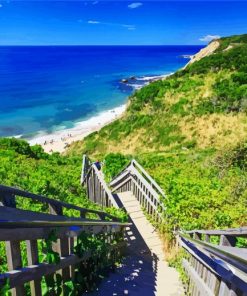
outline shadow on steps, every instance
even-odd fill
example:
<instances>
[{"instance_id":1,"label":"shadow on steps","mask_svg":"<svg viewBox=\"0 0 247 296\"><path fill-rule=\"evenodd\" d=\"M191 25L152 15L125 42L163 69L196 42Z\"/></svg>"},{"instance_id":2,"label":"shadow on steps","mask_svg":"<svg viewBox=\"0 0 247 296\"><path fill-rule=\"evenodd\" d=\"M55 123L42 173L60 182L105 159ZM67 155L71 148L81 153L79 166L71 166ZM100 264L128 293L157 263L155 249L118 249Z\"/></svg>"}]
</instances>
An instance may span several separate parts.
<instances>
[{"instance_id":1,"label":"shadow on steps","mask_svg":"<svg viewBox=\"0 0 247 296\"><path fill-rule=\"evenodd\" d=\"M157 267L158 257L154 254L152 254L136 227L131 218L129 216L129 222L133 224L126 229L126 234L125 238L127 243L126 254L121 267L116 268L115 272L110 274L109 277L104 279L99 286L97 291L85 295L96 296L117 296L121 295L146 296L155 296L156 287ZM114 196L118 204L122 208L124 208L120 198L115 194Z\"/></svg>"}]
</instances>

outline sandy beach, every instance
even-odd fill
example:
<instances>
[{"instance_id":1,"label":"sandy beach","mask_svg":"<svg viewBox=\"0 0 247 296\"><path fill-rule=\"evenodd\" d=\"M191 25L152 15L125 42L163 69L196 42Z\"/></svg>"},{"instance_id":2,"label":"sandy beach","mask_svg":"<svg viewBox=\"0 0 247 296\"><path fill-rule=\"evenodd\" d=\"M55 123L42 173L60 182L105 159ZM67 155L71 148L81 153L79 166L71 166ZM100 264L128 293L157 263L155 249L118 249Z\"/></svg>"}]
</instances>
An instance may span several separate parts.
<instances>
[{"instance_id":1,"label":"sandy beach","mask_svg":"<svg viewBox=\"0 0 247 296\"><path fill-rule=\"evenodd\" d=\"M28 140L29 144L32 145L38 144L42 146L47 153L58 152L62 153L68 148L71 143L82 139L91 133L100 130L104 126L121 117L124 112L125 112L127 104L125 104L120 106L100 113L86 120L79 122L77 122L73 128L66 128L59 130L55 131L52 133L47 134L43 132L39 132L34 138ZM174 73L170 73L162 75L154 76L147 76L138 79L145 82L145 83L141 85L130 84L133 89L137 90L150 83L150 82L167 78Z\"/></svg>"},{"instance_id":2,"label":"sandy beach","mask_svg":"<svg viewBox=\"0 0 247 296\"><path fill-rule=\"evenodd\" d=\"M42 146L47 153L58 152L62 153L72 142L76 141L81 140L88 135L93 132L97 131L106 125L120 117L121 117L126 109L126 104L110 110L102 112L98 114L87 120L76 123L75 127L68 129L60 130L50 134L38 133L36 137L27 141L32 145L38 144Z\"/></svg>"},{"instance_id":3,"label":"sandy beach","mask_svg":"<svg viewBox=\"0 0 247 296\"><path fill-rule=\"evenodd\" d=\"M125 104L120 106L100 113L94 116L87 120L82 121L75 124L73 128L57 130L52 133L47 134L43 132L39 132L35 137L28 141L30 145L38 144L42 146L47 153L58 152L62 153L68 148L71 143L82 139L91 133L100 130L104 126L121 117L125 111L127 104ZM132 88L138 90L152 81L161 79L165 79L174 73L162 75L145 77L138 79L146 82L142 85L131 84Z\"/></svg>"}]
</instances>

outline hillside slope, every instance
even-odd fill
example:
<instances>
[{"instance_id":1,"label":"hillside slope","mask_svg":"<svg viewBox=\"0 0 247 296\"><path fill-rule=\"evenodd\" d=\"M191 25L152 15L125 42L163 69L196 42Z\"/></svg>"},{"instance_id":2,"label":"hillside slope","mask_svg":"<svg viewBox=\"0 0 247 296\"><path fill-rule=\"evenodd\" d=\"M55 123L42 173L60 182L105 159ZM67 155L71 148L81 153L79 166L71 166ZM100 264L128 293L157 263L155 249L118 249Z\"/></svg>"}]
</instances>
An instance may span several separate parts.
<instances>
[{"instance_id":1,"label":"hillside slope","mask_svg":"<svg viewBox=\"0 0 247 296\"><path fill-rule=\"evenodd\" d=\"M232 43L230 37L219 40L220 46L215 49L215 53L207 56L189 65L184 69L164 80L156 81L136 92L130 99L129 106L125 115L120 119L73 145L69 151L70 154L86 152L90 154L103 154L114 151L130 154L152 151L168 151L184 147L213 148L221 149L226 146L233 146L245 139L247 135L247 122L246 118L247 100L247 76L246 72L247 62L247 46L246 35L242 35L239 41ZM232 47L226 51L230 44Z\"/></svg>"},{"instance_id":2,"label":"hillside slope","mask_svg":"<svg viewBox=\"0 0 247 296\"><path fill-rule=\"evenodd\" d=\"M247 150L247 73L247 35L241 35L224 38L217 40L218 44L212 51L166 79L154 82L143 88L130 97L127 110L123 117L76 143L67 151L68 155L77 155L83 153L87 153L92 156L104 158L110 152L120 153L128 157L135 156L158 181L167 194L168 199L163 202L167 205L166 226L169 230L176 226L190 229L194 228L227 227L247 224L246 206L247 194L246 154Z\"/></svg>"}]
</instances>

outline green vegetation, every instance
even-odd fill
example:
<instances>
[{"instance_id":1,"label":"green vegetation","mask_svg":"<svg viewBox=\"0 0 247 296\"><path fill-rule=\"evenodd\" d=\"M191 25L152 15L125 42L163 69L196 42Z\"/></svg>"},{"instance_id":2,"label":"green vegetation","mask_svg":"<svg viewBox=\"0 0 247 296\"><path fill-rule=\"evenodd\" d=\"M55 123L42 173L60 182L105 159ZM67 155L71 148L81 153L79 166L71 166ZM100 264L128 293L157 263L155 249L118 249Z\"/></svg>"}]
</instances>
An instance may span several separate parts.
<instances>
[{"instance_id":1,"label":"green vegetation","mask_svg":"<svg viewBox=\"0 0 247 296\"><path fill-rule=\"evenodd\" d=\"M38 146L30 147L27 142L15 139L0 139L0 155L1 159L0 176L0 183L6 185L15 187L70 203L87 207L92 206L87 199L80 184L81 161L81 157L68 157L60 156L57 152L50 155L43 151L42 147ZM27 201L22 202L19 206L28 206ZM42 205L37 205L37 210L42 210Z\"/></svg>"},{"instance_id":2,"label":"green vegetation","mask_svg":"<svg viewBox=\"0 0 247 296\"><path fill-rule=\"evenodd\" d=\"M104 174L107 180L109 181L115 176L128 164L129 160L127 157L119 153L113 154L115 153L111 153L107 155L106 156L104 160L104 164L103 168Z\"/></svg>"},{"instance_id":3,"label":"green vegetation","mask_svg":"<svg viewBox=\"0 0 247 296\"><path fill-rule=\"evenodd\" d=\"M83 141L74 144L68 152L69 156L84 152L93 156L108 159L114 159L112 153L123 154L123 158L130 155L136 158L158 182L166 193L168 198L164 202L166 207L165 220L163 231L169 235L174 228L192 229L199 228L222 228L243 226L247 224L246 212L247 188L246 158L247 128L247 119L246 115L247 107L247 35L223 38L219 40L219 47L214 53L194 62L166 79L154 82L134 93L131 97L126 114L121 118L88 137ZM107 161L105 167L113 165Z\"/></svg>"},{"instance_id":4,"label":"green vegetation","mask_svg":"<svg viewBox=\"0 0 247 296\"><path fill-rule=\"evenodd\" d=\"M71 157L63 156L57 153L50 155L44 152L41 146L31 146L25 141L14 139L6 139L2 138L0 141L0 156L1 160L0 173L0 184L14 187L69 203L82 207L97 209L102 210L101 207L89 201L86 196L84 190L80 184L81 164L82 159L80 155ZM20 209L27 209L45 213L49 211L47 204L32 201L26 198L17 197L17 207ZM0 241L0 274L7 271L5 244ZM126 220L126 214L122 211L115 209L107 208L105 211L118 217L122 220ZM23 265L27 267L27 261L26 246L24 242L21 245ZM40 261L44 256L49 261L57 258L53 252L46 252L43 256L40 255ZM64 214L76 216L80 214L77 211L68 210ZM41 243L38 248L41 254L41 249L49 250L49 245L43 248Z\"/></svg>"},{"instance_id":5,"label":"green vegetation","mask_svg":"<svg viewBox=\"0 0 247 296\"><path fill-rule=\"evenodd\" d=\"M1 160L0 175L0 184L14 187L34 193L76 205L82 207L102 210L101 207L89 201L83 188L80 183L80 179L82 160L82 156L63 156L58 153L49 154L45 153L42 147L37 145L31 147L26 141L14 139L8 139L2 138L0 141L0 156ZM25 209L29 209L36 211L48 212L48 206L30 200L17 197L17 202L18 208ZM124 213L107 207L106 212L110 213L124 219ZM75 210L68 211L64 214L73 215L80 215Z\"/></svg>"},{"instance_id":6,"label":"green vegetation","mask_svg":"<svg viewBox=\"0 0 247 296\"><path fill-rule=\"evenodd\" d=\"M92 158L106 160L103 170L109 180L122 169L132 156L137 159L166 192L167 198L163 200L167 210L164 214L165 222L160 227L166 238L171 241L174 227L188 230L198 228L226 228L247 225L247 116L247 35L220 38L218 48L211 54L191 64L167 78L150 84L134 93L130 98L127 110L124 116L71 146L64 157L56 153L48 155L38 146L31 147L23 141L4 139L0 140L0 153L1 159L0 180L3 184L17 187L86 207L96 207L87 200L79 182L82 153L88 153ZM31 206L38 210L45 210L42 205L35 205L24 202L21 207L27 208ZM240 247L247 242L238 241Z\"/></svg>"},{"instance_id":7,"label":"green vegetation","mask_svg":"<svg viewBox=\"0 0 247 296\"><path fill-rule=\"evenodd\" d=\"M74 250L74 254L81 258L89 251L91 254L90 258L78 264L77 265L74 271L74 276L72 280L64 282L60 274L46 276L42 281L42 295L50 296L51 295L59 295L74 296L95 290L100 281L111 271L112 271L121 259L121 255L117 247L116 249L117 244L121 243L123 239L119 234L113 233L108 234L100 233L96 235L83 232L78 237ZM50 236L43 244L45 245L44 249L45 251L43 261L52 264L58 264L60 261L60 257L58 253L53 251L52 244L57 242L56 233L51 232ZM109 240L109 237L114 237L110 244L105 242L105 241Z\"/></svg>"}]
</instances>

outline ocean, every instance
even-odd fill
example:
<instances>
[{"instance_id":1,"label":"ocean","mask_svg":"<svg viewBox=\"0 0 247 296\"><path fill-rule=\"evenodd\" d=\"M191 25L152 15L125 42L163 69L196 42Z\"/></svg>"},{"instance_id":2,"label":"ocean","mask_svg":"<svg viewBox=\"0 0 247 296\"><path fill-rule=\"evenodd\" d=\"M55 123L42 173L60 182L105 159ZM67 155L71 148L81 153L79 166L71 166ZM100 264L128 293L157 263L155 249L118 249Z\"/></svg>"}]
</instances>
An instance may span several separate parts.
<instances>
[{"instance_id":1,"label":"ocean","mask_svg":"<svg viewBox=\"0 0 247 296\"><path fill-rule=\"evenodd\" d=\"M183 55L192 55L200 50L202 46L18 46L0 46L0 137L17 136L30 139L41 132L47 134L60 130L72 128L79 122L87 120L104 111L115 108L126 103L128 96L136 89L149 82L153 77L169 74L184 66L188 61Z\"/></svg>"}]
</instances>

